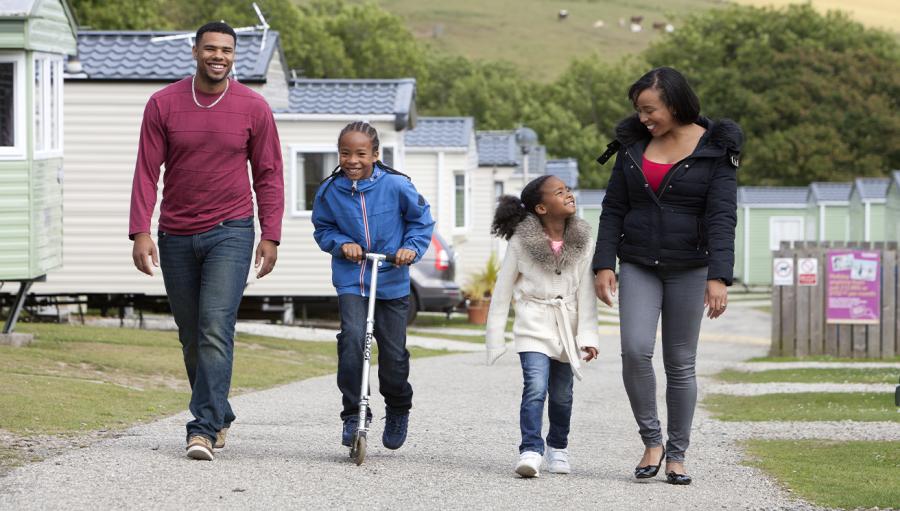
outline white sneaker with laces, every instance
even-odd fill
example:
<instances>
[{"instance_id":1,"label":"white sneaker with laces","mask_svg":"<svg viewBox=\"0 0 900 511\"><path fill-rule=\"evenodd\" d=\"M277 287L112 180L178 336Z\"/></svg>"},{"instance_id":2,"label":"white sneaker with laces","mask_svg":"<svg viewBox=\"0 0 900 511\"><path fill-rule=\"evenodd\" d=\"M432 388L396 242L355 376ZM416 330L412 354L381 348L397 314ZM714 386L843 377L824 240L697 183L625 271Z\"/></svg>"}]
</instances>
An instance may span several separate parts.
<instances>
[{"instance_id":1,"label":"white sneaker with laces","mask_svg":"<svg viewBox=\"0 0 900 511\"><path fill-rule=\"evenodd\" d=\"M541 454L535 452L527 451L520 454L519 461L514 471L519 475L524 478L539 477L542 458Z\"/></svg>"},{"instance_id":2,"label":"white sneaker with laces","mask_svg":"<svg viewBox=\"0 0 900 511\"><path fill-rule=\"evenodd\" d=\"M556 474L569 474L571 470L569 462L567 449L559 449L548 447L547 455L548 465L548 472Z\"/></svg>"}]
</instances>

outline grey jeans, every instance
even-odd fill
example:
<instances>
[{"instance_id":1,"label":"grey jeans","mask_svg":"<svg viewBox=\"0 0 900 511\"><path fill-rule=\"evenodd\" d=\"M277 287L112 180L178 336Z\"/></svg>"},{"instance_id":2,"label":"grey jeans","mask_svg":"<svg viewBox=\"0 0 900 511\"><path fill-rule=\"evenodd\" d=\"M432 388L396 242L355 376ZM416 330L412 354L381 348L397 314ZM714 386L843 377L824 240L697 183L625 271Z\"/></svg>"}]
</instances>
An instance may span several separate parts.
<instances>
[{"instance_id":1,"label":"grey jeans","mask_svg":"<svg viewBox=\"0 0 900 511\"><path fill-rule=\"evenodd\" d=\"M624 384L645 447L662 446L662 437L656 402L656 380L652 362L659 318L662 314L662 350L667 382L666 395L668 426L667 458L673 461L683 461L685 452L688 447L697 394L695 363L700 327L704 310L704 299L707 276L707 267L675 270L656 268L623 262L620 266L619 299L621 339Z\"/></svg>"}]
</instances>

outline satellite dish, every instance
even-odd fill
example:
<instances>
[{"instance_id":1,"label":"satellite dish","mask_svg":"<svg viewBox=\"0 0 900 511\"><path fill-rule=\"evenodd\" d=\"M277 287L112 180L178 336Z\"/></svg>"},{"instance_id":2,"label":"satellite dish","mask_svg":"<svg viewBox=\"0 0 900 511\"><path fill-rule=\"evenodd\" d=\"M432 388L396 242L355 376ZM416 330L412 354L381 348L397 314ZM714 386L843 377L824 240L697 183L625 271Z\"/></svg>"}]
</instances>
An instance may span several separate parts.
<instances>
[{"instance_id":1,"label":"satellite dish","mask_svg":"<svg viewBox=\"0 0 900 511\"><path fill-rule=\"evenodd\" d=\"M252 2L252 6L256 13L260 22L258 25L234 28L235 33L252 32L262 30L263 33L260 45L260 53L264 50L266 45L267 37L270 26L267 22L256 2ZM194 45L194 33L190 32L185 33L154 37L149 40L153 43L172 40L186 39L190 47Z\"/></svg>"}]
</instances>

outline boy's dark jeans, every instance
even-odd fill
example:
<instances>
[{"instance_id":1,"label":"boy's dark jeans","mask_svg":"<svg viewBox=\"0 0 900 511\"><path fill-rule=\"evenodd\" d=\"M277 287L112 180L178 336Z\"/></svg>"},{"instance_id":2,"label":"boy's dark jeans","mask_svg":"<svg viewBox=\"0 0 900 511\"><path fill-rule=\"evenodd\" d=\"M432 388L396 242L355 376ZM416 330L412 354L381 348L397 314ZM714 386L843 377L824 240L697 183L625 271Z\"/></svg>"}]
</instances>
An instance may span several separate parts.
<instances>
[{"instance_id":1,"label":"boy's dark jeans","mask_svg":"<svg viewBox=\"0 0 900 511\"><path fill-rule=\"evenodd\" d=\"M175 235L159 232L160 261L166 290L175 321L178 327L185 365L192 391L192 395L189 408L195 419L187 424L187 436L202 435L215 442L217 431L230 425L235 416L228 401L232 374L235 321L251 262L254 238L253 217L222 222L209 231L192 235Z\"/></svg>"},{"instance_id":2,"label":"boy's dark jeans","mask_svg":"<svg viewBox=\"0 0 900 511\"><path fill-rule=\"evenodd\" d=\"M409 300L408 296L390 300L376 300L374 334L378 347L378 374L380 391L385 400L387 412L401 415L409 413L412 403L413 390L408 381L409 371L409 353L406 348L406 323ZM368 307L368 297L342 293L339 297L339 307L341 330L337 337L338 362L337 383L343 397L342 419L358 414L361 386L363 355Z\"/></svg>"}]
</instances>

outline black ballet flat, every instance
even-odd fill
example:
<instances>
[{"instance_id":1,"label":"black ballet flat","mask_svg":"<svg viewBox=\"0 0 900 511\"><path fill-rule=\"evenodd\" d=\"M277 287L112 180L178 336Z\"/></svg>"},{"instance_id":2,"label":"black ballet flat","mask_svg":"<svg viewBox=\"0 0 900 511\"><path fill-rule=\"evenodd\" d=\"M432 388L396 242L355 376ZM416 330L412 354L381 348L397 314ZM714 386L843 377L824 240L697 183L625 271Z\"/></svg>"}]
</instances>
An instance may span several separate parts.
<instances>
[{"instance_id":1,"label":"black ballet flat","mask_svg":"<svg viewBox=\"0 0 900 511\"><path fill-rule=\"evenodd\" d=\"M664 447L658 464L654 465L640 466L636 467L634 471L634 476L639 479L644 479L651 478L657 475L662 464L666 456L665 449Z\"/></svg>"},{"instance_id":2,"label":"black ballet flat","mask_svg":"<svg viewBox=\"0 0 900 511\"><path fill-rule=\"evenodd\" d=\"M678 474L673 471L666 474L667 483L675 485L691 485L692 479L689 475L685 474Z\"/></svg>"}]
</instances>

